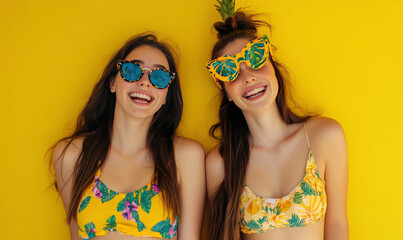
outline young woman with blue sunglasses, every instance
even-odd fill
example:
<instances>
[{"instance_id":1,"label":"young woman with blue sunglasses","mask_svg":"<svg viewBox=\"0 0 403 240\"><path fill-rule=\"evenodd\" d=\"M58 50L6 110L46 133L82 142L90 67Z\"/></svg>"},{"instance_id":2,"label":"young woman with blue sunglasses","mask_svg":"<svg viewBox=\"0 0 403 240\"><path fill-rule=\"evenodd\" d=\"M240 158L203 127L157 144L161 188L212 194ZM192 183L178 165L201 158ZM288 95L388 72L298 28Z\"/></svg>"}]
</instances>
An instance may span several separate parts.
<instances>
[{"instance_id":1,"label":"young woman with blue sunglasses","mask_svg":"<svg viewBox=\"0 0 403 240\"><path fill-rule=\"evenodd\" d=\"M71 136L61 139L53 148L53 161L56 178L56 185L65 207L72 239L169 239L199 239L204 206L205 189L204 150L200 144L192 140L174 135L182 114L182 98L179 77L172 52L169 46L157 40L154 34L143 34L130 39L110 60L84 108L78 118L75 131Z\"/></svg>"}]
</instances>

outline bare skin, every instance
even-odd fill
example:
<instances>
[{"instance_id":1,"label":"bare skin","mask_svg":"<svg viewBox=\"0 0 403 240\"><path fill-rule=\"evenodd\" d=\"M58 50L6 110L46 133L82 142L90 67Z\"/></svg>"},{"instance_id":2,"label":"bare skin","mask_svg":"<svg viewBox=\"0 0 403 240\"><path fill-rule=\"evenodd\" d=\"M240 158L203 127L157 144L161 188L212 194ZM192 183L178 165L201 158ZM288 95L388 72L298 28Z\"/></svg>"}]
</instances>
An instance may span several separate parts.
<instances>
[{"instance_id":1,"label":"bare skin","mask_svg":"<svg viewBox=\"0 0 403 240\"><path fill-rule=\"evenodd\" d=\"M251 134L250 143L250 155L246 173L245 183L256 195L267 198L280 198L286 196L298 185L305 175L305 169L309 148L302 123L288 125L282 120L275 100L278 89L278 84L274 74L274 70L270 63L266 63L260 70L253 70L244 63L240 63L240 75L236 80L230 83L225 82L225 88L228 96L243 112ZM285 239L289 240L298 239L348 239L348 227L346 209L347 186L348 178L347 148L343 128L335 121L328 118L310 118L306 124L311 150L318 167L321 177L325 180L328 205L325 219L307 226L297 228L287 227L270 230L263 233L251 234L242 234L243 239L250 240ZM217 146L208 153L206 163L207 188L210 204L213 196L224 178L224 165ZM244 39L237 39L223 49L222 55L228 54L233 55L240 51L250 40ZM244 98L244 93L256 87L264 86L266 89L264 93L254 100Z\"/></svg>"},{"instance_id":2,"label":"bare skin","mask_svg":"<svg viewBox=\"0 0 403 240\"><path fill-rule=\"evenodd\" d=\"M117 96L111 142L111 147L105 162L101 167L103 181L109 188L121 193L133 192L147 184L153 175L154 163L147 153L146 144L146 137L154 113L164 104L167 91L153 88L148 80L148 74L144 74L139 81L132 83L124 82L118 74L111 84L111 91L116 92ZM200 234L204 208L205 170L204 159L205 155L203 147L195 141L181 137L174 137L174 149L181 200L180 218L178 228L178 233L174 240L189 239L200 239ZM67 143L61 142L56 146L53 157L58 188L66 211L69 207L71 199L72 183L72 173L81 149L83 139L77 139L68 147L63 159L58 159ZM143 60L144 66L152 69L156 64L161 65L169 70L166 58L158 49L143 45L134 49L126 58ZM131 102L127 95L128 91L142 91L151 95L154 99L152 104L145 106ZM117 232L110 232L106 235L93 238L95 240L109 239L124 240L138 240L143 239L156 240L161 238L138 237L121 234ZM76 220L72 220L69 224L71 239L79 239Z\"/></svg>"}]
</instances>

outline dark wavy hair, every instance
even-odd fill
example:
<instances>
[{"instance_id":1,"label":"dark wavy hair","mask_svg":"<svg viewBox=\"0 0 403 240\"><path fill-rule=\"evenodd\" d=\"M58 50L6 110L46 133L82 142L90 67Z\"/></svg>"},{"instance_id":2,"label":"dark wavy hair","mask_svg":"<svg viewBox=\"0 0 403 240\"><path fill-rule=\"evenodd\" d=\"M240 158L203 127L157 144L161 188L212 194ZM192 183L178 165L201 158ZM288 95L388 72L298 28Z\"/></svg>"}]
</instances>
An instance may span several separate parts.
<instances>
[{"instance_id":1,"label":"dark wavy hair","mask_svg":"<svg viewBox=\"0 0 403 240\"><path fill-rule=\"evenodd\" d=\"M240 199L250 153L249 143L250 132L244 116L241 110L231 101L229 101L225 88L222 83L221 100L219 111L219 122L214 125L210 128L210 135L220 141L219 152L224 161L225 176L223 181L212 198L212 206L210 206L209 236L209 240L240 240ZM264 26L271 29L271 26L266 22L254 19L258 15L248 14L242 11L238 11L234 16L229 17L223 22L217 22L213 25L217 32L218 40L214 46L211 59L215 59L223 54L220 53L226 46L235 40L241 38L252 40L258 37L257 33L258 27ZM311 116L300 116L291 109L290 103L294 103L289 92L290 84L286 77L288 74L286 68L275 60L270 56L269 58L275 72L279 87L278 93L276 99L276 103L282 118L287 124L299 123L307 120Z\"/></svg>"},{"instance_id":2,"label":"dark wavy hair","mask_svg":"<svg viewBox=\"0 0 403 240\"><path fill-rule=\"evenodd\" d=\"M111 141L111 135L114 117L114 113L116 101L116 95L110 91L110 84L118 72L116 65L117 61L123 59L132 51L139 46L146 45L159 49L164 54L168 61L170 71L177 73L175 61L174 52L168 44L160 42L154 34L150 33L144 33L135 36L127 41L122 48L117 51L109 61L105 68L101 77L96 84L88 101L79 115L77 121L73 134L60 140L51 148L52 152L57 144L63 141L68 141L62 154L57 161L62 160L65 152L74 139L83 138L82 148L77 160L72 176L73 180L72 195L70 206L67 212L67 221L69 222L77 217L77 211L84 191L89 187L93 180L97 171L103 164L110 149ZM165 207L171 211L174 216L179 216L180 203L179 196L179 188L177 180L177 174L174 154L173 141L174 136L182 115L183 103L178 73L175 78L169 86L165 104L154 114L150 127L147 134L146 145L147 149L155 164L154 175L160 187Z\"/></svg>"}]
</instances>

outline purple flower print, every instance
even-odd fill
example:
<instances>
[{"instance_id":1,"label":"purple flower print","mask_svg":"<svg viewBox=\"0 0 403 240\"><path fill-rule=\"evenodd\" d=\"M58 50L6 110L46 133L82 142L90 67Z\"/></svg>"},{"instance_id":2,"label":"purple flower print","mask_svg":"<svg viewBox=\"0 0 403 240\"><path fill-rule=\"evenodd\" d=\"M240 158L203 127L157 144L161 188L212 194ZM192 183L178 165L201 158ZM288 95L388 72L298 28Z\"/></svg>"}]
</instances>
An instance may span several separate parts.
<instances>
[{"instance_id":1,"label":"purple flower print","mask_svg":"<svg viewBox=\"0 0 403 240\"><path fill-rule=\"evenodd\" d=\"M173 229L173 227L172 225L169 231L169 235L171 236L171 238L174 236L175 232Z\"/></svg>"},{"instance_id":2,"label":"purple flower print","mask_svg":"<svg viewBox=\"0 0 403 240\"><path fill-rule=\"evenodd\" d=\"M137 211L138 209L138 205L133 202L130 204L130 208L131 206L133 212L133 210Z\"/></svg>"},{"instance_id":3,"label":"purple flower print","mask_svg":"<svg viewBox=\"0 0 403 240\"><path fill-rule=\"evenodd\" d=\"M98 176L95 176L94 184L95 182L94 187L95 188L97 188L99 184L100 180Z\"/></svg>"},{"instance_id":4,"label":"purple flower print","mask_svg":"<svg viewBox=\"0 0 403 240\"><path fill-rule=\"evenodd\" d=\"M173 222L169 231L169 236L170 234L171 238L175 235L176 231L176 218L174 222Z\"/></svg>"},{"instance_id":5,"label":"purple flower print","mask_svg":"<svg viewBox=\"0 0 403 240\"><path fill-rule=\"evenodd\" d=\"M103 194L102 193L98 188L94 194L98 199L102 197Z\"/></svg>"},{"instance_id":6,"label":"purple flower print","mask_svg":"<svg viewBox=\"0 0 403 240\"><path fill-rule=\"evenodd\" d=\"M156 193L159 193L160 191L159 185L157 184L152 184L151 186L152 190Z\"/></svg>"},{"instance_id":7,"label":"purple flower print","mask_svg":"<svg viewBox=\"0 0 403 240\"><path fill-rule=\"evenodd\" d=\"M132 213L133 211L137 211L138 209L138 205L133 202L131 203L128 201L126 201L124 205L124 208L122 212L122 216L123 216L125 220L133 220L135 222L137 221L133 218Z\"/></svg>"},{"instance_id":8,"label":"purple flower print","mask_svg":"<svg viewBox=\"0 0 403 240\"><path fill-rule=\"evenodd\" d=\"M122 215L125 220L130 220L132 217L132 213L128 207L127 207L122 211Z\"/></svg>"},{"instance_id":9,"label":"purple flower print","mask_svg":"<svg viewBox=\"0 0 403 240\"><path fill-rule=\"evenodd\" d=\"M98 199L102 197L103 194L102 193L99 188L99 183L100 181L98 176L95 176L94 186L92 190L93 193Z\"/></svg>"}]
</instances>

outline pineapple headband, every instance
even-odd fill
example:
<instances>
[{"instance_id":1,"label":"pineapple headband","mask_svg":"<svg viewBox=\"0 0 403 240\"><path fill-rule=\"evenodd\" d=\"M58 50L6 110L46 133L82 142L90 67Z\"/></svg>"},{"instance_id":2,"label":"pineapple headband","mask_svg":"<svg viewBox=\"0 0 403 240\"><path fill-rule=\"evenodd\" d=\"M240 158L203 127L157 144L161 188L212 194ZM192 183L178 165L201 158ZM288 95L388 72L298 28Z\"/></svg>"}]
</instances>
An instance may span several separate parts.
<instances>
[{"instance_id":1,"label":"pineapple headband","mask_svg":"<svg viewBox=\"0 0 403 240\"><path fill-rule=\"evenodd\" d=\"M239 9L239 8L235 11L234 12L235 6L235 0L218 0L216 1L220 4L218 5L213 5L217 8L216 9L220 14L222 16L222 20L225 21L227 17L234 16L235 14Z\"/></svg>"}]
</instances>

